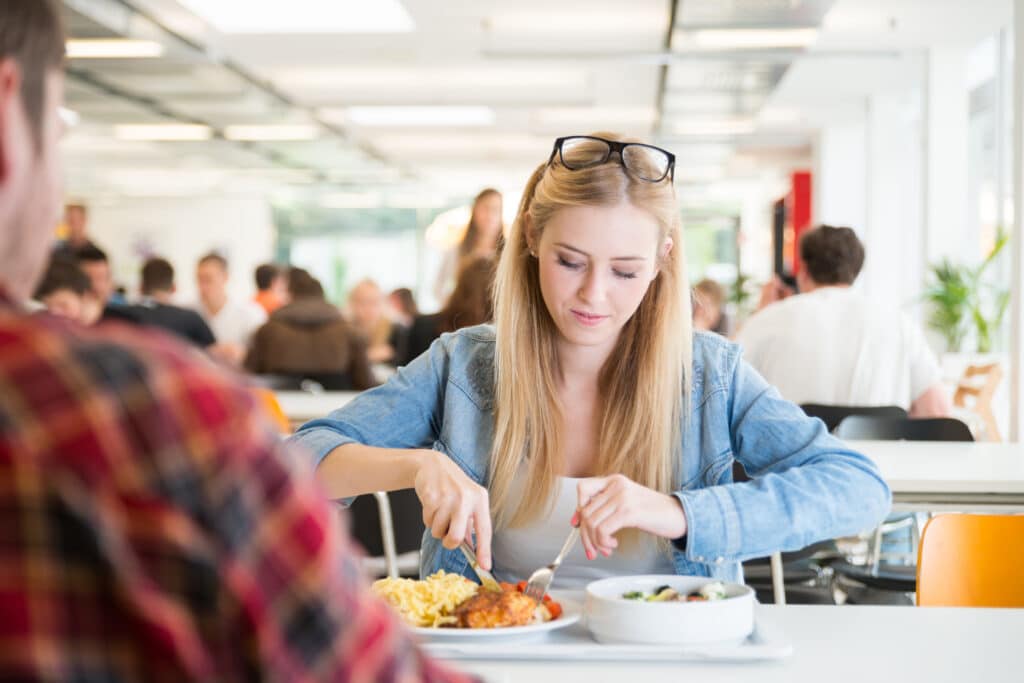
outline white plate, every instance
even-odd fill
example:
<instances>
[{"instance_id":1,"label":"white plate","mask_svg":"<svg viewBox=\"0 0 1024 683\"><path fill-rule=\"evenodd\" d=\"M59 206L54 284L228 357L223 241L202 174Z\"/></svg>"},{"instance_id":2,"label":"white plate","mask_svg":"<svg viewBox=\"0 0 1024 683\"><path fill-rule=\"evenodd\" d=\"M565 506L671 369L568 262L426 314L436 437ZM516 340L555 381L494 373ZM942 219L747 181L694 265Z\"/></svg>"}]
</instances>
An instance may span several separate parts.
<instances>
[{"instance_id":1,"label":"white plate","mask_svg":"<svg viewBox=\"0 0 1024 683\"><path fill-rule=\"evenodd\" d=\"M524 626L486 629L454 628L435 628L417 627L412 629L419 637L432 643L460 643L502 641L524 641L542 638L551 632L568 627L578 622L582 613L581 605L575 600L561 597L553 592L551 598L560 603L563 609L562 615L552 621Z\"/></svg>"}]
</instances>

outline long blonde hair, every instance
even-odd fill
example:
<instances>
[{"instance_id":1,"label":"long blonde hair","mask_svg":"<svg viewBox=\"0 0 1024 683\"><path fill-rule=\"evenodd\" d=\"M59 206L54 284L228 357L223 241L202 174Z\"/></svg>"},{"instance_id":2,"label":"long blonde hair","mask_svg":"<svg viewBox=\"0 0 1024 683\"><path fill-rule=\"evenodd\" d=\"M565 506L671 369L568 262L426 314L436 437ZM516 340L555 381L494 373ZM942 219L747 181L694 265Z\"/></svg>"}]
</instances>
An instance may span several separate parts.
<instances>
[{"instance_id":1,"label":"long blonde hair","mask_svg":"<svg viewBox=\"0 0 1024 683\"><path fill-rule=\"evenodd\" d=\"M649 212L660 227L658 272L635 313L625 326L599 377L599 433L595 475L621 474L656 491L668 493L679 486L682 439L681 417L688 406L692 340L689 292L681 240L679 211L670 180L650 184L630 176L622 165L613 161L583 170L568 170L558 162L540 165L530 178L498 266L495 287L495 430L489 477L491 508L497 527L520 526L550 513L556 480L562 471L561 413L556 386L558 359L556 352L557 329L542 299L537 260L530 255L526 231L532 231L531 240L536 244L553 214L564 208L578 206L616 206L625 202ZM529 487L519 500L512 496L512 482L524 464ZM675 245L666 256L660 247L670 237ZM596 133L607 139L631 141L613 134Z\"/></svg>"}]
</instances>

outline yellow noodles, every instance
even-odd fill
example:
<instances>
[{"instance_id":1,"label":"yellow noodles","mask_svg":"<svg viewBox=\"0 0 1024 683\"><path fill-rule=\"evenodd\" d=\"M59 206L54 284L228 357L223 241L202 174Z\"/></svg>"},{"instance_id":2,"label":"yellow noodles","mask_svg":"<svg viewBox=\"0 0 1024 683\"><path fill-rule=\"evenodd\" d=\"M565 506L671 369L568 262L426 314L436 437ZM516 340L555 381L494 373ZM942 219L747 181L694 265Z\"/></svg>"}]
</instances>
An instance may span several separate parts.
<instances>
[{"instance_id":1,"label":"yellow noodles","mask_svg":"<svg viewBox=\"0 0 1024 683\"><path fill-rule=\"evenodd\" d=\"M420 627L437 627L455 623L455 618L451 616L456 606L476 594L479 585L457 574L451 574L441 570L423 580L385 578L372 583L373 592L388 602L400 615L407 624Z\"/></svg>"}]
</instances>

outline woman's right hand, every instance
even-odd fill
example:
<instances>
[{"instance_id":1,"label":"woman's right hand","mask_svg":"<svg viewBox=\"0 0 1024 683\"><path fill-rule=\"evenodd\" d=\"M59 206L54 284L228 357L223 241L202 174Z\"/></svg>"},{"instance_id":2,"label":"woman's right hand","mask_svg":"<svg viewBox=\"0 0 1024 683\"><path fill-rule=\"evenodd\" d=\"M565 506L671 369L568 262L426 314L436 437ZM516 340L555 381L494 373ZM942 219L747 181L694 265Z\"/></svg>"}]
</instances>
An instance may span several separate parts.
<instances>
[{"instance_id":1,"label":"woman's right hand","mask_svg":"<svg viewBox=\"0 0 1024 683\"><path fill-rule=\"evenodd\" d=\"M492 532L488 493L486 489L473 481L445 454L430 450L420 451L421 456L415 479L414 487L423 507L423 520L433 537L442 540L443 547L452 550L475 531L477 561L482 568L490 570L491 566L491 538Z\"/></svg>"}]
</instances>

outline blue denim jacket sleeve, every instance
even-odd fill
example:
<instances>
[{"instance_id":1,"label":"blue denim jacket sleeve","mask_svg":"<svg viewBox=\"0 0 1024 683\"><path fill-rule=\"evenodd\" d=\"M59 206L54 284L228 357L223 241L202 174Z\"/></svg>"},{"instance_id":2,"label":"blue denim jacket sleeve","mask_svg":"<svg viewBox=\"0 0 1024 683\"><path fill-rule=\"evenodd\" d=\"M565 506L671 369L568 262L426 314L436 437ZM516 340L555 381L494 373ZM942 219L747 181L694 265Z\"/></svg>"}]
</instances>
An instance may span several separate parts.
<instances>
[{"instance_id":1,"label":"blue denim jacket sleeve","mask_svg":"<svg viewBox=\"0 0 1024 683\"><path fill-rule=\"evenodd\" d=\"M343 408L334 411L327 416L304 424L288 441L300 445L314 456L313 465L317 466L335 448L350 443L361 443L386 448L418 448L429 447L437 437L440 427L440 415L449 358L443 343L438 340L423 354L408 365L398 369L397 373L385 384L359 394Z\"/></svg>"},{"instance_id":2,"label":"blue denim jacket sleeve","mask_svg":"<svg viewBox=\"0 0 1024 683\"><path fill-rule=\"evenodd\" d=\"M798 406L787 401L740 357L736 346L726 363L732 363L727 409L732 453L751 477L750 482L730 483L677 492L688 522L685 552L687 559L706 563L710 557L727 563L768 555L778 550L797 550L819 540L852 534L876 526L890 509L892 494L871 460L851 450L827 432L822 421L807 417Z\"/></svg>"}]
</instances>

